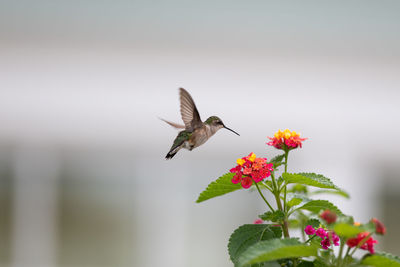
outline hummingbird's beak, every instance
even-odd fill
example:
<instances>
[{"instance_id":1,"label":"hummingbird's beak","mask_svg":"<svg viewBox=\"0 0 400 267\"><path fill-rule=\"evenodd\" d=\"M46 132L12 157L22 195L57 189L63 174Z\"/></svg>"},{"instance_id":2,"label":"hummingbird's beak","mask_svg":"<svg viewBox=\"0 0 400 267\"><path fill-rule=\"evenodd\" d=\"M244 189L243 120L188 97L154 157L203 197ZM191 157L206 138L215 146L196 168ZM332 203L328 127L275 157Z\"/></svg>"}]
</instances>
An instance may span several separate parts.
<instances>
[{"instance_id":1,"label":"hummingbird's beak","mask_svg":"<svg viewBox=\"0 0 400 267\"><path fill-rule=\"evenodd\" d=\"M236 134L236 135L240 136L238 133L231 129L225 126L224 127L224 128Z\"/></svg>"}]
</instances>

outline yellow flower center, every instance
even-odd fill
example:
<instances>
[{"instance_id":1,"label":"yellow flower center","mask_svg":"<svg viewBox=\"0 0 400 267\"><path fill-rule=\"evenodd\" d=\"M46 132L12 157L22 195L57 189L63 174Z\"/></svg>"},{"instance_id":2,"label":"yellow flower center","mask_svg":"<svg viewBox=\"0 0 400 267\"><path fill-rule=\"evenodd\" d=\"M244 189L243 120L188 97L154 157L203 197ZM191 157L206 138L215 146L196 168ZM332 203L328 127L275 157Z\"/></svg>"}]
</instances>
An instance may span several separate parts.
<instances>
[{"instance_id":1,"label":"yellow flower center","mask_svg":"<svg viewBox=\"0 0 400 267\"><path fill-rule=\"evenodd\" d=\"M256 160L256 156L253 152L249 157L248 160L252 162L254 162L255 158Z\"/></svg>"},{"instance_id":2,"label":"yellow flower center","mask_svg":"<svg viewBox=\"0 0 400 267\"><path fill-rule=\"evenodd\" d=\"M242 166L245 162L246 161L240 158L238 159L236 160L238 161L236 161L238 165Z\"/></svg>"}]
</instances>

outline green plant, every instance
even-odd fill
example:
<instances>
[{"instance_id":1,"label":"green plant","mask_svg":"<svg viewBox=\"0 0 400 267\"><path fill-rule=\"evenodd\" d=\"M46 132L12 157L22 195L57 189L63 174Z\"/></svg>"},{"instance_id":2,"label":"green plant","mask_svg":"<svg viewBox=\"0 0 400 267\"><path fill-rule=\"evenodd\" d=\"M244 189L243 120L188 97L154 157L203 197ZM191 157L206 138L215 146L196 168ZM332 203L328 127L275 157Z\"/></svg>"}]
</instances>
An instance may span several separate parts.
<instances>
[{"instance_id":1,"label":"green plant","mask_svg":"<svg viewBox=\"0 0 400 267\"><path fill-rule=\"evenodd\" d=\"M349 199L348 194L332 183L330 179L320 174L312 173L288 173L288 160L290 151L300 147L306 139L300 138L300 134L293 131L286 130L276 132L267 144L283 152L270 160L259 158L253 153L237 160L237 166L210 184L198 197L197 202L201 202L219 196L241 189L255 188L266 205L267 211L263 214L252 224L242 225L233 232L229 240L228 247L230 258L236 267L251 266L294 266L303 267L314 266L318 267L331 266L343 267L348 266L400 266L400 258L383 252L375 252L374 246L377 242L371 235L376 234L385 234L386 228L380 221L374 218L365 224L355 223L353 217L343 214L339 208L329 201L312 198L322 193L333 193ZM301 238L290 237L290 229L301 229ZM369 251L361 258L355 258L353 253L358 250ZM276 203L270 204L264 194L272 194Z\"/></svg>"}]
</instances>

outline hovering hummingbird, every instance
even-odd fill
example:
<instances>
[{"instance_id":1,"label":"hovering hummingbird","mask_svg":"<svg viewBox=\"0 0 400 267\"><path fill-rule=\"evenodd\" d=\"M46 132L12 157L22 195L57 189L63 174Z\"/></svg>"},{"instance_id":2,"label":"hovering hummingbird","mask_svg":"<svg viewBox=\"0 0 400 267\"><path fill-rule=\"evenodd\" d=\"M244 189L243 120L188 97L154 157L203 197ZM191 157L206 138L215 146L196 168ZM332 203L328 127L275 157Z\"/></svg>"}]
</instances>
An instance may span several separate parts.
<instances>
[{"instance_id":1,"label":"hovering hummingbird","mask_svg":"<svg viewBox=\"0 0 400 267\"><path fill-rule=\"evenodd\" d=\"M179 132L173 143L172 147L166 156L166 159L171 159L182 147L191 151L191 150L203 144L220 129L224 128L238 135L240 134L225 126L221 119L216 116L211 116L203 123L201 119L199 113L191 96L184 88L180 88L180 111L184 125L182 125L164 120L168 124L178 129L185 129Z\"/></svg>"}]
</instances>

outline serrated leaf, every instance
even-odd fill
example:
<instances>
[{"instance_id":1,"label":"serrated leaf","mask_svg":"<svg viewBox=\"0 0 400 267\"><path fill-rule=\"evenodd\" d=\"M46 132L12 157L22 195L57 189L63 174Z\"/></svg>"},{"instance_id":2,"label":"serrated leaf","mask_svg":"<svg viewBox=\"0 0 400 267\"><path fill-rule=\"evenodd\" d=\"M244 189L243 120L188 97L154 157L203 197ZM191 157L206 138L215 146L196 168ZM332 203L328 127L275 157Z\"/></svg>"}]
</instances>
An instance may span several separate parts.
<instances>
[{"instance_id":1,"label":"serrated leaf","mask_svg":"<svg viewBox=\"0 0 400 267\"><path fill-rule=\"evenodd\" d=\"M298 208L297 209L307 210L317 214L322 210L330 210L334 212L338 215L342 215L342 213L335 205L330 202L326 200L312 200Z\"/></svg>"},{"instance_id":2,"label":"serrated leaf","mask_svg":"<svg viewBox=\"0 0 400 267\"><path fill-rule=\"evenodd\" d=\"M275 212L269 211L268 211L261 215L259 215L259 219L260 218L265 221L277 222L281 222L283 220L284 216L284 215L283 211L277 210L273 211Z\"/></svg>"},{"instance_id":3,"label":"serrated leaf","mask_svg":"<svg viewBox=\"0 0 400 267\"><path fill-rule=\"evenodd\" d=\"M291 207L298 205L302 203L303 199L295 197L292 198L292 199L287 202L287 204L290 208Z\"/></svg>"},{"instance_id":4,"label":"serrated leaf","mask_svg":"<svg viewBox=\"0 0 400 267\"><path fill-rule=\"evenodd\" d=\"M336 190L317 190L310 193L310 195L323 194L332 194L341 196L348 199L350 198L350 195L346 192L340 189Z\"/></svg>"},{"instance_id":5,"label":"serrated leaf","mask_svg":"<svg viewBox=\"0 0 400 267\"><path fill-rule=\"evenodd\" d=\"M283 173L282 176L285 181L289 184L292 183L296 183L311 186L322 188L340 190L337 186L332 183L330 179L322 175L313 173L299 173L295 174L289 173Z\"/></svg>"},{"instance_id":6,"label":"serrated leaf","mask_svg":"<svg viewBox=\"0 0 400 267\"><path fill-rule=\"evenodd\" d=\"M350 238L355 236L360 233L364 231L362 228L352 225L343 223L339 223L334 225L334 231L338 236L346 238Z\"/></svg>"},{"instance_id":7,"label":"serrated leaf","mask_svg":"<svg viewBox=\"0 0 400 267\"><path fill-rule=\"evenodd\" d=\"M241 226L234 231L229 239L228 248L229 253L231 260L235 263L240 255L244 251L249 247L253 245L258 242L274 238L279 238L282 236L282 232L281 227L276 227L271 225L265 224L247 224Z\"/></svg>"},{"instance_id":8,"label":"serrated leaf","mask_svg":"<svg viewBox=\"0 0 400 267\"><path fill-rule=\"evenodd\" d=\"M370 266L383 267L381 266L388 267L400 267L400 258L391 254L387 253L376 253L376 254L365 257L361 262L361 264Z\"/></svg>"},{"instance_id":9,"label":"serrated leaf","mask_svg":"<svg viewBox=\"0 0 400 267\"><path fill-rule=\"evenodd\" d=\"M299 242L297 238L289 238L287 239L273 239L259 242L250 247L239 257L237 266L240 267L245 266L251 264L275 260L289 258L300 257L317 256L317 247L311 246L306 245Z\"/></svg>"},{"instance_id":10,"label":"serrated leaf","mask_svg":"<svg viewBox=\"0 0 400 267\"><path fill-rule=\"evenodd\" d=\"M306 227L308 225L310 225L315 228L319 228L319 227L321 223L318 219L310 219L305 223Z\"/></svg>"},{"instance_id":11,"label":"serrated leaf","mask_svg":"<svg viewBox=\"0 0 400 267\"><path fill-rule=\"evenodd\" d=\"M200 194L196 202L199 203L206 200L219 196L235 191L242 188L240 183L234 185L231 181L234 175L233 173L228 173L220 177L215 181L210 183L206 189Z\"/></svg>"},{"instance_id":12,"label":"serrated leaf","mask_svg":"<svg viewBox=\"0 0 400 267\"><path fill-rule=\"evenodd\" d=\"M268 162L273 164L273 167L274 169L280 166L281 164L282 166L282 162L285 156L284 154L280 154L282 155L278 155L273 158Z\"/></svg>"}]
</instances>

